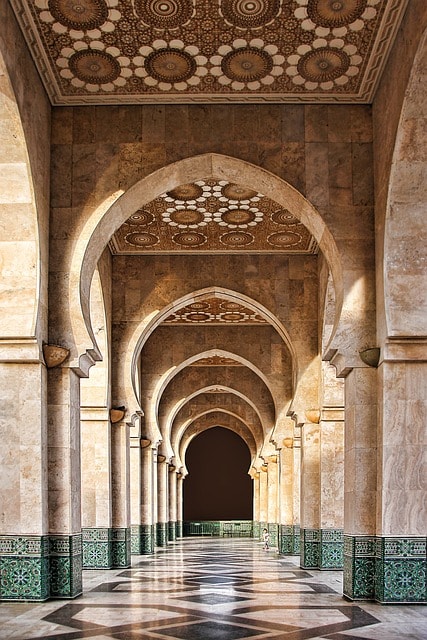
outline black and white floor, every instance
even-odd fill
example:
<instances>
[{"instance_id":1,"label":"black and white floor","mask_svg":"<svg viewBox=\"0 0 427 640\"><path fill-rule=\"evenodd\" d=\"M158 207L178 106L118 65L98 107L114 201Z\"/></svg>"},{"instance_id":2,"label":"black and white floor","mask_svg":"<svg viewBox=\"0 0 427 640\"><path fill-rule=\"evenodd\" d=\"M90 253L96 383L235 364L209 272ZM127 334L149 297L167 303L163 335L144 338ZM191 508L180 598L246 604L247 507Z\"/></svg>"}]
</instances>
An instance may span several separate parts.
<instances>
[{"instance_id":1,"label":"black and white floor","mask_svg":"<svg viewBox=\"0 0 427 640\"><path fill-rule=\"evenodd\" d=\"M285 640L325 639L332 640L427 640L427 606L377 605L373 603L351 603L342 598L342 573L337 571L320 572L299 569L299 557L286 558L278 556L275 550L264 551L261 543L250 539L226 538L185 538L158 550L151 556L132 556L132 569L112 571L84 571L84 596L72 601L50 601L46 603L0 603L0 638L19 640L46 638L54 640L74 640L88 638L95 640L144 640L148 639L179 640L234 640L247 638Z\"/></svg>"}]
</instances>

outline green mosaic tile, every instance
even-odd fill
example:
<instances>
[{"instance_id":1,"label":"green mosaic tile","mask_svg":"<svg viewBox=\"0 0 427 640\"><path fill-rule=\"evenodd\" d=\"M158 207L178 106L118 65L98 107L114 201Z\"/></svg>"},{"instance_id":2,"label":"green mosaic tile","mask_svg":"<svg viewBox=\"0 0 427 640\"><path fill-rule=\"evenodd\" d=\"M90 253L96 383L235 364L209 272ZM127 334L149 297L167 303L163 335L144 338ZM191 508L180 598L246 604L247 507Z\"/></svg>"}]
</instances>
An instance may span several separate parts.
<instances>
[{"instance_id":1,"label":"green mosaic tile","mask_svg":"<svg viewBox=\"0 0 427 640\"><path fill-rule=\"evenodd\" d=\"M267 527L270 538L269 542L270 546L274 547L278 546L279 531L279 527L277 523L268 523Z\"/></svg>"},{"instance_id":2,"label":"green mosaic tile","mask_svg":"<svg viewBox=\"0 0 427 640\"><path fill-rule=\"evenodd\" d=\"M293 536L293 546L294 544L293 552L295 555L299 555L301 551L301 535L300 526L298 525L294 525L293 528L294 529Z\"/></svg>"},{"instance_id":3,"label":"green mosaic tile","mask_svg":"<svg viewBox=\"0 0 427 640\"><path fill-rule=\"evenodd\" d=\"M112 568L112 551L111 528L82 528L83 550L82 556L83 558L83 568L88 569L107 569Z\"/></svg>"},{"instance_id":4,"label":"green mosaic tile","mask_svg":"<svg viewBox=\"0 0 427 640\"><path fill-rule=\"evenodd\" d=\"M170 541L174 541L176 538L176 523L172 521L169 521L168 524L168 540Z\"/></svg>"},{"instance_id":5,"label":"green mosaic tile","mask_svg":"<svg viewBox=\"0 0 427 640\"><path fill-rule=\"evenodd\" d=\"M378 537L376 543L375 580L375 600L384 603L427 603L426 538L386 538Z\"/></svg>"},{"instance_id":6,"label":"green mosaic tile","mask_svg":"<svg viewBox=\"0 0 427 640\"><path fill-rule=\"evenodd\" d=\"M167 546L167 527L166 523L157 523L156 526L156 545L162 547Z\"/></svg>"},{"instance_id":7,"label":"green mosaic tile","mask_svg":"<svg viewBox=\"0 0 427 640\"><path fill-rule=\"evenodd\" d=\"M111 548L112 568L127 568L131 566L131 529L130 528L111 528Z\"/></svg>"},{"instance_id":8,"label":"green mosaic tile","mask_svg":"<svg viewBox=\"0 0 427 640\"><path fill-rule=\"evenodd\" d=\"M63 536L55 535L49 536L49 541L50 555L49 562L50 584L50 593L51 597L62 598L74 598L82 593L82 534L76 534L69 536Z\"/></svg>"},{"instance_id":9,"label":"green mosaic tile","mask_svg":"<svg viewBox=\"0 0 427 640\"><path fill-rule=\"evenodd\" d=\"M261 529L260 524L258 521L254 521L252 527L252 537L256 539L259 539L261 534L260 535Z\"/></svg>"},{"instance_id":10,"label":"green mosaic tile","mask_svg":"<svg viewBox=\"0 0 427 640\"><path fill-rule=\"evenodd\" d=\"M319 569L324 570L339 569L343 569L343 530L339 529L320 529L320 536L319 559Z\"/></svg>"},{"instance_id":11,"label":"green mosaic tile","mask_svg":"<svg viewBox=\"0 0 427 640\"><path fill-rule=\"evenodd\" d=\"M49 559L46 557L15 557L11 556L0 556L0 600L21 600L44 601L48 599L50 594L49 585Z\"/></svg>"},{"instance_id":12,"label":"green mosaic tile","mask_svg":"<svg viewBox=\"0 0 427 640\"><path fill-rule=\"evenodd\" d=\"M370 600L374 599L375 593L375 538L371 536L344 536L344 576L343 592L346 597L353 600Z\"/></svg>"},{"instance_id":13,"label":"green mosaic tile","mask_svg":"<svg viewBox=\"0 0 427 640\"><path fill-rule=\"evenodd\" d=\"M177 538L182 538L183 536L183 522L184 521L180 520L178 521L177 522L177 530L176 534Z\"/></svg>"},{"instance_id":14,"label":"green mosaic tile","mask_svg":"<svg viewBox=\"0 0 427 640\"><path fill-rule=\"evenodd\" d=\"M318 568L320 560L320 530L316 529L302 529L301 532L301 552L300 550L301 564L301 568Z\"/></svg>"}]
</instances>

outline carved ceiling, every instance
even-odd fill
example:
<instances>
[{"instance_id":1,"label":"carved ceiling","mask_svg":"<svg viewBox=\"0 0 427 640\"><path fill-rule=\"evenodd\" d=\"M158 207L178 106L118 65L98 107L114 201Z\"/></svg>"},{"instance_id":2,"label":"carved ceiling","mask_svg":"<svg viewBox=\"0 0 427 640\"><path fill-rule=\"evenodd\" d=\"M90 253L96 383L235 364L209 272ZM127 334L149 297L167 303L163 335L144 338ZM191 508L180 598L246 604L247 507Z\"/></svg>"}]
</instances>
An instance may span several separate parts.
<instances>
[{"instance_id":1,"label":"carved ceiling","mask_svg":"<svg viewBox=\"0 0 427 640\"><path fill-rule=\"evenodd\" d=\"M272 252L299 254L312 254L317 252L317 244L305 226L289 212L267 197L243 185L213 180L201 180L194 183L182 185L169 192L163 194L133 214L116 232L110 241L110 248L113 254L131 254L209 252L223 253L249 251L253 253Z\"/></svg>"},{"instance_id":2,"label":"carved ceiling","mask_svg":"<svg viewBox=\"0 0 427 640\"><path fill-rule=\"evenodd\" d=\"M57 105L162 102L297 102L370 102L408 0L10 0L52 102Z\"/></svg>"},{"instance_id":3,"label":"carved ceiling","mask_svg":"<svg viewBox=\"0 0 427 640\"><path fill-rule=\"evenodd\" d=\"M265 319L252 310L238 303L220 298L210 298L204 300L192 303L168 316L164 321L164 324L254 324L267 324Z\"/></svg>"}]
</instances>

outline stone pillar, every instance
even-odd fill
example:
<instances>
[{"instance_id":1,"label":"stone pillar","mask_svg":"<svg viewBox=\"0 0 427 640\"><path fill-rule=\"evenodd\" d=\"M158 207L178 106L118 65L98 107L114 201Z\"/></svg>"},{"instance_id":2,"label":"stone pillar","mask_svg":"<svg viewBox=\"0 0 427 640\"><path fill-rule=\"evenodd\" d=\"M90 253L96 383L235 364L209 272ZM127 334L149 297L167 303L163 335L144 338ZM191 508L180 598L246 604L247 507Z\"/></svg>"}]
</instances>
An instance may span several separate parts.
<instances>
[{"instance_id":1,"label":"stone pillar","mask_svg":"<svg viewBox=\"0 0 427 640\"><path fill-rule=\"evenodd\" d=\"M283 446L280 450L279 455L280 482L279 505L279 553L286 555L292 555L294 552L293 535L294 510L294 462L293 439L291 437L283 439Z\"/></svg>"},{"instance_id":2,"label":"stone pillar","mask_svg":"<svg viewBox=\"0 0 427 640\"><path fill-rule=\"evenodd\" d=\"M293 442L293 463L294 467L293 480L294 489L293 494L293 554L300 555L301 543L301 533L300 529L301 515L301 438L302 428L296 426Z\"/></svg>"},{"instance_id":3,"label":"stone pillar","mask_svg":"<svg viewBox=\"0 0 427 640\"><path fill-rule=\"evenodd\" d=\"M152 501L153 483L153 450L150 446L152 441L144 438L137 437L131 439L130 453L131 457L130 463L131 467L130 475L131 481L131 553L138 555L150 554L154 552L153 517L153 505Z\"/></svg>"},{"instance_id":4,"label":"stone pillar","mask_svg":"<svg viewBox=\"0 0 427 640\"><path fill-rule=\"evenodd\" d=\"M319 569L342 569L343 563L344 491L344 381L336 377L335 367L323 361L322 366L322 407L320 421L320 476L321 490L320 513L320 536Z\"/></svg>"},{"instance_id":5,"label":"stone pillar","mask_svg":"<svg viewBox=\"0 0 427 640\"><path fill-rule=\"evenodd\" d=\"M385 346L384 359L378 370L379 405L378 454L378 476L379 480L376 531L375 576L375 600L386 603L421 603L427 600L426 542L427 504L426 498L427 486L426 461L427 368L425 346L407 343Z\"/></svg>"},{"instance_id":6,"label":"stone pillar","mask_svg":"<svg viewBox=\"0 0 427 640\"><path fill-rule=\"evenodd\" d=\"M156 545L162 547L167 546L168 538L167 534L168 520L168 463L167 465L165 455L157 454L157 513L156 536Z\"/></svg>"},{"instance_id":7,"label":"stone pillar","mask_svg":"<svg viewBox=\"0 0 427 640\"><path fill-rule=\"evenodd\" d=\"M0 600L45 600L50 597L49 573L48 501L47 466L47 422L46 407L47 371L40 359L38 343L9 340L2 340L0 354L0 397L1 401L0 422L1 443L0 456L1 481L0 486L0 565L1 569Z\"/></svg>"},{"instance_id":8,"label":"stone pillar","mask_svg":"<svg viewBox=\"0 0 427 640\"><path fill-rule=\"evenodd\" d=\"M183 487L184 477L181 473L177 473L177 501L176 499L177 506L177 533L176 531L177 538L183 538Z\"/></svg>"},{"instance_id":9,"label":"stone pillar","mask_svg":"<svg viewBox=\"0 0 427 640\"><path fill-rule=\"evenodd\" d=\"M259 515L260 535L262 534L262 530L267 527L268 519L268 485L267 472L268 468L267 464L263 464L261 468L259 479Z\"/></svg>"},{"instance_id":10,"label":"stone pillar","mask_svg":"<svg viewBox=\"0 0 427 640\"><path fill-rule=\"evenodd\" d=\"M345 380L346 414L344 445L345 449L344 508L344 595L352 600L363 599L373 599L375 592L375 541L376 491L377 486L376 469L377 446L376 431L376 384L377 370L369 367L352 368Z\"/></svg>"},{"instance_id":11,"label":"stone pillar","mask_svg":"<svg viewBox=\"0 0 427 640\"><path fill-rule=\"evenodd\" d=\"M318 415L311 418L317 422L306 422L302 428L301 457L301 548L300 552L301 558L301 567L306 568L318 568L319 564L320 520L320 428L318 423L319 419Z\"/></svg>"},{"instance_id":12,"label":"stone pillar","mask_svg":"<svg viewBox=\"0 0 427 640\"><path fill-rule=\"evenodd\" d=\"M108 410L104 407L89 407L81 409L82 504L83 568L89 568L108 569L112 567L112 495L111 472L111 424L109 419Z\"/></svg>"},{"instance_id":13,"label":"stone pillar","mask_svg":"<svg viewBox=\"0 0 427 640\"><path fill-rule=\"evenodd\" d=\"M252 537L256 539L260 539L260 472L255 472L252 474L253 486L253 526Z\"/></svg>"},{"instance_id":14,"label":"stone pillar","mask_svg":"<svg viewBox=\"0 0 427 640\"><path fill-rule=\"evenodd\" d=\"M168 465L168 479L169 483L168 488L168 509L169 513L168 530L168 540L172 541L176 540L177 530L177 479L176 468L172 465Z\"/></svg>"},{"instance_id":15,"label":"stone pillar","mask_svg":"<svg viewBox=\"0 0 427 640\"><path fill-rule=\"evenodd\" d=\"M320 505L320 536L319 559L319 569L343 569L343 530L344 508L344 407L340 408L324 408L321 413L322 417L320 423L320 484L321 488Z\"/></svg>"},{"instance_id":16,"label":"stone pillar","mask_svg":"<svg viewBox=\"0 0 427 640\"><path fill-rule=\"evenodd\" d=\"M80 435L80 379L72 368L65 367L48 369L48 476L50 571L50 596L60 598L72 598L82 594L82 545L81 522L81 458Z\"/></svg>"},{"instance_id":17,"label":"stone pillar","mask_svg":"<svg viewBox=\"0 0 427 640\"><path fill-rule=\"evenodd\" d=\"M130 517L130 458L129 427L126 422L122 421L112 425L112 437L111 441L112 457L112 485L113 507L112 532L112 566L115 568L131 566L131 540Z\"/></svg>"},{"instance_id":18,"label":"stone pillar","mask_svg":"<svg viewBox=\"0 0 427 640\"><path fill-rule=\"evenodd\" d=\"M267 458L267 494L268 498L267 507L267 526L270 536L270 546L278 547L278 499L279 495L278 491L279 477L278 455L272 455Z\"/></svg>"}]
</instances>

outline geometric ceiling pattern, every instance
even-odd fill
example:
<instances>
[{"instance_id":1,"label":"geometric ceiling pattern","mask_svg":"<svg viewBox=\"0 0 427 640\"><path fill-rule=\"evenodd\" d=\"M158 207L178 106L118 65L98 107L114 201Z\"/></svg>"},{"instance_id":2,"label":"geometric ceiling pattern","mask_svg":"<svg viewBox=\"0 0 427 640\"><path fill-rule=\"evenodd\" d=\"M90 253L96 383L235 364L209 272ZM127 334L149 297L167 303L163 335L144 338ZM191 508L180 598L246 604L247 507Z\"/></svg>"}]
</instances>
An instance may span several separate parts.
<instances>
[{"instance_id":1,"label":"geometric ceiling pattern","mask_svg":"<svg viewBox=\"0 0 427 640\"><path fill-rule=\"evenodd\" d=\"M405 7L408 0L10 0L52 102L58 105L175 102L325 101L370 102Z\"/></svg>"},{"instance_id":2,"label":"geometric ceiling pattern","mask_svg":"<svg viewBox=\"0 0 427 640\"><path fill-rule=\"evenodd\" d=\"M267 324L266 320L254 311L241 304L229 300L216 298L212 298L192 303L174 312L163 321L163 324L170 324L174 325L183 324L246 324L256 325L263 324Z\"/></svg>"},{"instance_id":3,"label":"geometric ceiling pattern","mask_svg":"<svg viewBox=\"0 0 427 640\"><path fill-rule=\"evenodd\" d=\"M155 199L133 214L115 233L110 241L110 248L113 254L134 254L206 252L220 253L249 251L253 253L272 252L299 254L312 254L317 252L317 244L305 226L288 211L269 198L246 186L221 180L209 179L179 186Z\"/></svg>"}]
</instances>

